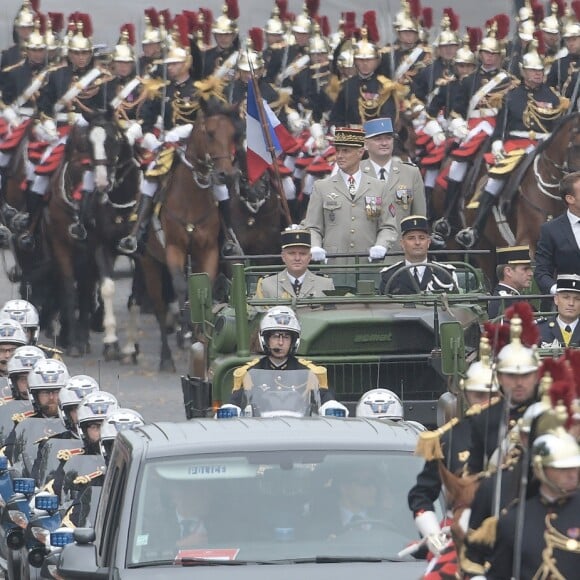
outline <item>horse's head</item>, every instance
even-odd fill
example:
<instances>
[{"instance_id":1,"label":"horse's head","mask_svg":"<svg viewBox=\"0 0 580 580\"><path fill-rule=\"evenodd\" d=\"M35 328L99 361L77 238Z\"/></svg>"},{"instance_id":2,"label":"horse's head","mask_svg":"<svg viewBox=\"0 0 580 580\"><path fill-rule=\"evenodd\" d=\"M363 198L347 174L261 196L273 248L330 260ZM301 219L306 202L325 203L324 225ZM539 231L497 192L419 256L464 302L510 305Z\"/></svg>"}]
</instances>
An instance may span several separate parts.
<instances>
[{"instance_id":1,"label":"horse's head","mask_svg":"<svg viewBox=\"0 0 580 580\"><path fill-rule=\"evenodd\" d=\"M123 138L115 121L111 115L101 113L90 117L88 133L91 151L92 164L94 168L96 189L101 193L108 191L114 187L116 166L121 150Z\"/></svg>"}]
</instances>

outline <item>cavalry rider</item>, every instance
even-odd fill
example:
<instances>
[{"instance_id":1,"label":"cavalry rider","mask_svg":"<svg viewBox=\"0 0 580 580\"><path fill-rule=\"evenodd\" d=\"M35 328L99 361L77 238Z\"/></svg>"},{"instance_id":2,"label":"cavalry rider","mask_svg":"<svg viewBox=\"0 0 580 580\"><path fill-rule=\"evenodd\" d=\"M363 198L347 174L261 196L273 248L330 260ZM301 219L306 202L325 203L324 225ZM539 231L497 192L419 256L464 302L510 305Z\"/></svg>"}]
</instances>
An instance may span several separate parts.
<instances>
[{"instance_id":1,"label":"cavalry rider","mask_svg":"<svg viewBox=\"0 0 580 580\"><path fill-rule=\"evenodd\" d=\"M277 79L282 69L287 63L289 47L285 40L285 28L281 18L287 16L281 14L279 7L275 5L272 11L270 19L268 19L263 29L265 36L266 46L262 52L265 66L265 79L270 83L274 83Z\"/></svg>"},{"instance_id":2,"label":"cavalry rider","mask_svg":"<svg viewBox=\"0 0 580 580\"><path fill-rule=\"evenodd\" d=\"M41 89L38 99L38 109L41 116L41 124L37 129L37 133L50 143L35 171L36 177L27 192L28 230L18 238L20 248L29 251L34 248L34 236L31 227L36 223L44 205L44 196L48 189L51 174L56 170L64 153L64 145L72 124L88 125L82 113L92 112L103 108L105 102L104 83L110 79L109 72L94 64L90 17L85 14L76 14L75 28L76 32L69 41L67 55L68 63L51 71L45 84ZM89 169L83 173L82 192L90 194L94 189L94 175ZM71 227L71 236L76 232L74 222ZM83 195L83 203L86 204L87 195Z\"/></svg>"},{"instance_id":3,"label":"cavalry rider","mask_svg":"<svg viewBox=\"0 0 580 580\"><path fill-rule=\"evenodd\" d=\"M544 61L537 51L537 44L534 40L530 46L530 50L524 55L521 65L522 83L507 94L503 102L492 137L492 153L488 170L488 179L480 198L477 216L472 226L460 231L456 236L456 241L465 248L473 248L485 226L488 216L510 175L524 157L536 148L538 143L550 137L554 125L568 110L568 100L563 98L544 82Z\"/></svg>"},{"instance_id":4,"label":"cavalry rider","mask_svg":"<svg viewBox=\"0 0 580 580\"><path fill-rule=\"evenodd\" d=\"M472 161L487 138L493 133L499 106L506 92L510 90L516 81L504 70L500 70L504 54L503 42L498 38L497 24L494 20L479 47L480 67L461 82L459 91L452 104L450 115L452 119L449 126L451 133L462 142L451 154L453 160L449 168L448 181L444 207L449 216L460 195L462 182ZM445 218L441 218L434 223L433 231L445 239L451 234L450 222Z\"/></svg>"},{"instance_id":5,"label":"cavalry rider","mask_svg":"<svg viewBox=\"0 0 580 580\"><path fill-rule=\"evenodd\" d=\"M562 36L567 50L566 54L557 59L553 62L547 77L547 84L559 91L559 93L570 99L575 91L577 100L579 93L576 87L578 75L576 74L580 67L580 23L571 15L564 26Z\"/></svg>"},{"instance_id":6,"label":"cavalry rider","mask_svg":"<svg viewBox=\"0 0 580 580\"><path fill-rule=\"evenodd\" d=\"M562 49L562 44L560 20L559 16L563 16L565 5L563 0L559 0L551 3L551 13L542 20L539 25L539 29L542 33L545 45L545 52L544 56L547 68L551 68L554 61L564 56L568 49ZM558 13L561 5L562 14Z\"/></svg>"},{"instance_id":7,"label":"cavalry rider","mask_svg":"<svg viewBox=\"0 0 580 580\"><path fill-rule=\"evenodd\" d=\"M141 184L136 221L129 235L120 240L118 250L129 255L135 253L145 240L153 209L154 197L158 190L160 181L171 169L177 144L184 144L191 134L202 97L198 87L209 81L194 82L191 76L191 55L186 47L187 32L180 28L181 43L175 38L174 46L168 51L164 63L167 67L167 76L170 81L163 98L149 100L144 103L141 116L143 121L142 128L144 135L141 146L156 151L156 158L147 169ZM231 223L229 207L230 199L226 185L214 185L213 192L227 228L231 232ZM159 115L163 120L164 134L160 142L154 133ZM221 99L224 98L219 89L212 94Z\"/></svg>"},{"instance_id":8,"label":"cavalry rider","mask_svg":"<svg viewBox=\"0 0 580 580\"><path fill-rule=\"evenodd\" d=\"M138 58L138 73L142 76L150 76L161 77L163 73L163 68L160 64L163 58L163 43L165 39L165 30L160 28L158 12L153 8L145 9L145 25L141 42L143 54Z\"/></svg>"},{"instance_id":9,"label":"cavalry rider","mask_svg":"<svg viewBox=\"0 0 580 580\"><path fill-rule=\"evenodd\" d=\"M26 42L33 31L35 22L37 16L31 6L30 0L24 0L22 5L18 12L13 25L13 33L14 45L7 49L2 51L0 55L0 90L4 90L4 77L2 73L4 69L20 62L22 58Z\"/></svg>"},{"instance_id":10,"label":"cavalry rider","mask_svg":"<svg viewBox=\"0 0 580 580\"><path fill-rule=\"evenodd\" d=\"M369 41L367 30L363 28L361 32L362 37L360 41L354 44L354 62L358 73L344 82L330 113L329 124L337 127L353 125L361 125L369 120L380 117L388 117L396 121L398 117L398 106L404 87L377 72L380 62L380 55L377 47L374 43Z\"/></svg>"},{"instance_id":11,"label":"cavalry rider","mask_svg":"<svg viewBox=\"0 0 580 580\"><path fill-rule=\"evenodd\" d=\"M222 14L213 22L212 31L217 45L204 51L199 48L194 34L190 43L190 50L193 58L192 65L192 75L194 80L204 79L214 74L217 69L226 63L232 63L226 67L233 70L239 51L239 40L237 19L239 15L238 0L226 0L222 8Z\"/></svg>"}]
</instances>

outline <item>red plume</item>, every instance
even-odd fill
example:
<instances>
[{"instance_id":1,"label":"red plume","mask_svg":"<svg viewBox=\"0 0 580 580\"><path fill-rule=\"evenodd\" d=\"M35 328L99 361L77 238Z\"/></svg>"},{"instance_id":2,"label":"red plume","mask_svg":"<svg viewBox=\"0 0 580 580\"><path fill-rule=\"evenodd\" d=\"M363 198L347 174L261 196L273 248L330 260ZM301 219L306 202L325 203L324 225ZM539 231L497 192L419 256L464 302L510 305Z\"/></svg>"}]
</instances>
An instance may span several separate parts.
<instances>
[{"instance_id":1,"label":"red plume","mask_svg":"<svg viewBox=\"0 0 580 580\"><path fill-rule=\"evenodd\" d=\"M40 8L40 0L30 0L30 4L31 8L34 12L39 12Z\"/></svg>"},{"instance_id":2,"label":"red plume","mask_svg":"<svg viewBox=\"0 0 580 580\"><path fill-rule=\"evenodd\" d=\"M188 26L190 33L195 32L198 28L199 23L198 22L198 15L195 11L187 10L183 10L182 13L188 21Z\"/></svg>"},{"instance_id":3,"label":"red plume","mask_svg":"<svg viewBox=\"0 0 580 580\"><path fill-rule=\"evenodd\" d=\"M352 24L354 27L356 20L356 13L353 11L345 11L347 12L342 12L341 16L345 23L346 24Z\"/></svg>"},{"instance_id":4,"label":"red plume","mask_svg":"<svg viewBox=\"0 0 580 580\"><path fill-rule=\"evenodd\" d=\"M538 53L542 55L544 55L546 51L546 47L545 42L543 31L538 29L534 33L534 38L537 40L538 44Z\"/></svg>"},{"instance_id":5,"label":"red plume","mask_svg":"<svg viewBox=\"0 0 580 580\"><path fill-rule=\"evenodd\" d=\"M409 0L409 4L411 16L416 20L419 20L421 16L421 4L420 0Z\"/></svg>"},{"instance_id":6,"label":"red plume","mask_svg":"<svg viewBox=\"0 0 580 580\"><path fill-rule=\"evenodd\" d=\"M540 377L549 372L553 381L549 391L549 395L552 407L555 408L560 402L567 408L568 418L567 427L570 423L572 414L572 405L575 397L574 374L571 366L564 356L557 359L547 358L542 361L542 365L540 369Z\"/></svg>"},{"instance_id":7,"label":"red plume","mask_svg":"<svg viewBox=\"0 0 580 580\"><path fill-rule=\"evenodd\" d=\"M39 31L42 35L46 33L46 24L47 16L39 12L38 11L35 15L35 19L39 19Z\"/></svg>"},{"instance_id":8,"label":"red plume","mask_svg":"<svg viewBox=\"0 0 580 580\"><path fill-rule=\"evenodd\" d=\"M174 23L169 9L164 9L160 11L159 12L160 17L163 17L164 22L164 26L166 30L170 30L173 26Z\"/></svg>"},{"instance_id":9,"label":"red plume","mask_svg":"<svg viewBox=\"0 0 580 580\"><path fill-rule=\"evenodd\" d=\"M571 7L576 17L576 20L580 21L580 0L575 0L571 2Z\"/></svg>"},{"instance_id":10,"label":"red plume","mask_svg":"<svg viewBox=\"0 0 580 580\"><path fill-rule=\"evenodd\" d=\"M331 31L329 21L327 15L322 15L324 16L318 16L318 21L321 28L321 33L323 37L327 37L329 36Z\"/></svg>"},{"instance_id":11,"label":"red plume","mask_svg":"<svg viewBox=\"0 0 580 580\"><path fill-rule=\"evenodd\" d=\"M204 8L200 8L199 11L203 16L203 22L201 28L202 29L203 41L206 45L210 44L211 40L211 30L213 22L213 14L211 10Z\"/></svg>"},{"instance_id":12,"label":"red plume","mask_svg":"<svg viewBox=\"0 0 580 580\"><path fill-rule=\"evenodd\" d=\"M64 14L59 12L49 12L48 15L51 22L52 30L57 33L62 31L64 27Z\"/></svg>"},{"instance_id":13,"label":"red plume","mask_svg":"<svg viewBox=\"0 0 580 580\"><path fill-rule=\"evenodd\" d=\"M531 7L533 15L533 19L536 25L540 25L540 24L544 19L545 15L544 8L540 3L533 1Z\"/></svg>"},{"instance_id":14,"label":"red plume","mask_svg":"<svg viewBox=\"0 0 580 580\"><path fill-rule=\"evenodd\" d=\"M136 37L135 26L133 23L126 23L122 25L120 30L121 34L125 31L128 35L128 43L132 46L134 46L136 41Z\"/></svg>"},{"instance_id":15,"label":"red plume","mask_svg":"<svg viewBox=\"0 0 580 580\"><path fill-rule=\"evenodd\" d=\"M306 0L305 3L307 10L308 15L312 18L313 18L318 15L318 13L320 6L320 0Z\"/></svg>"},{"instance_id":16,"label":"red plume","mask_svg":"<svg viewBox=\"0 0 580 580\"><path fill-rule=\"evenodd\" d=\"M153 28L158 28L159 26L159 15L158 11L154 8L149 8L144 10L145 15L149 18L150 21Z\"/></svg>"},{"instance_id":17,"label":"red plume","mask_svg":"<svg viewBox=\"0 0 580 580\"><path fill-rule=\"evenodd\" d=\"M186 47L189 46L189 22L187 18L184 14L180 14L175 17L173 24L173 29L177 30L179 37L179 41L182 47Z\"/></svg>"},{"instance_id":18,"label":"red plume","mask_svg":"<svg viewBox=\"0 0 580 580\"><path fill-rule=\"evenodd\" d=\"M508 323L498 323L486 322L484 325L484 332L489 337L490 345L492 352L492 357L495 358L504 346L510 343L510 328Z\"/></svg>"},{"instance_id":19,"label":"red plume","mask_svg":"<svg viewBox=\"0 0 580 580\"><path fill-rule=\"evenodd\" d=\"M469 47L471 51L476 52L477 48L481 42L483 35L481 28L475 27L467 27L467 34L469 38Z\"/></svg>"},{"instance_id":20,"label":"red plume","mask_svg":"<svg viewBox=\"0 0 580 580\"><path fill-rule=\"evenodd\" d=\"M422 26L426 29L431 29L433 25L433 9L430 7L426 7L422 9Z\"/></svg>"},{"instance_id":21,"label":"red plume","mask_svg":"<svg viewBox=\"0 0 580 580\"><path fill-rule=\"evenodd\" d=\"M497 14L494 18L497 24L498 29L497 34L497 39L501 40L506 38L509 32L510 24L510 17L506 14Z\"/></svg>"},{"instance_id":22,"label":"red plume","mask_svg":"<svg viewBox=\"0 0 580 580\"><path fill-rule=\"evenodd\" d=\"M80 21L83 25L83 34L86 38L90 38L93 34L93 30L92 21L90 15L86 13L79 13L77 16L77 22Z\"/></svg>"},{"instance_id":23,"label":"red plume","mask_svg":"<svg viewBox=\"0 0 580 580\"><path fill-rule=\"evenodd\" d=\"M276 0L276 2L275 3L279 10L279 16L281 21L283 21L287 19L288 6L288 0Z\"/></svg>"},{"instance_id":24,"label":"red plume","mask_svg":"<svg viewBox=\"0 0 580 580\"><path fill-rule=\"evenodd\" d=\"M263 49L264 41L263 30L258 27L254 27L249 29L249 36L252 42L253 48L256 51L261 52Z\"/></svg>"},{"instance_id":25,"label":"red plume","mask_svg":"<svg viewBox=\"0 0 580 580\"><path fill-rule=\"evenodd\" d=\"M552 5L554 2L557 6L557 15L560 19L561 18L565 15L566 9L566 5L565 0L553 0Z\"/></svg>"},{"instance_id":26,"label":"red plume","mask_svg":"<svg viewBox=\"0 0 580 580\"><path fill-rule=\"evenodd\" d=\"M238 19L240 14L239 10L238 1L236 0L226 0L227 12L227 16L232 20L236 20Z\"/></svg>"},{"instance_id":27,"label":"red plume","mask_svg":"<svg viewBox=\"0 0 580 580\"><path fill-rule=\"evenodd\" d=\"M574 349L567 349L565 355L571 366L572 371L574 376L576 392L576 398L580 399L580 350Z\"/></svg>"},{"instance_id":28,"label":"red plume","mask_svg":"<svg viewBox=\"0 0 580 580\"><path fill-rule=\"evenodd\" d=\"M522 330L521 341L523 345L529 348L535 345L537 345L540 339L540 334L534 318L534 314L531 305L527 302L520 301L509 307L505 312L505 319L510 320L517 315L522 321Z\"/></svg>"},{"instance_id":29,"label":"red plume","mask_svg":"<svg viewBox=\"0 0 580 580\"><path fill-rule=\"evenodd\" d=\"M453 31L457 31L459 28L459 18L452 8L445 8L443 11L444 14L447 15L450 21L450 29Z\"/></svg>"},{"instance_id":30,"label":"red plume","mask_svg":"<svg viewBox=\"0 0 580 580\"><path fill-rule=\"evenodd\" d=\"M363 27L366 27L368 35L367 37L369 41L375 43L379 41L379 34L376 22L376 13L373 9L369 11L366 11L363 15Z\"/></svg>"}]
</instances>

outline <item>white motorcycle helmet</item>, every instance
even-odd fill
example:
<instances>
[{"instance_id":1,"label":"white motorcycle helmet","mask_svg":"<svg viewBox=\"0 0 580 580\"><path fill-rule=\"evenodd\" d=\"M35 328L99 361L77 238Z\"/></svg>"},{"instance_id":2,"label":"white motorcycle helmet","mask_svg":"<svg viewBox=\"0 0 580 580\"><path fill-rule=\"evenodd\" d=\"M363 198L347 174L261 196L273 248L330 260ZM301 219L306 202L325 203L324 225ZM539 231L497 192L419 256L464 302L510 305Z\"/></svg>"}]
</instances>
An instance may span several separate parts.
<instances>
[{"instance_id":1,"label":"white motorcycle helmet","mask_svg":"<svg viewBox=\"0 0 580 580\"><path fill-rule=\"evenodd\" d=\"M101 433L100 442L102 455L107 458L110 456L114 442L118 433L127 430L135 429L145 424L142 416L136 411L126 408L119 408L106 416L101 428Z\"/></svg>"},{"instance_id":2,"label":"white motorcycle helmet","mask_svg":"<svg viewBox=\"0 0 580 580\"><path fill-rule=\"evenodd\" d=\"M115 396L107 392L101 391L90 393L83 398L78 408L78 423L81 428L90 423L95 422L104 421L106 416L119 408L118 402Z\"/></svg>"},{"instance_id":3,"label":"white motorcycle helmet","mask_svg":"<svg viewBox=\"0 0 580 580\"><path fill-rule=\"evenodd\" d=\"M63 362L53 359L40 359L29 372L28 377L28 387L30 400L36 412L40 412L41 408L38 402L37 395L40 390L56 390L60 391L66 384L70 378L68 370L66 366Z\"/></svg>"},{"instance_id":4,"label":"white motorcycle helmet","mask_svg":"<svg viewBox=\"0 0 580 580\"><path fill-rule=\"evenodd\" d=\"M19 323L25 331L30 333L30 344L36 344L38 340L40 327L38 311L33 304L25 300L15 299L6 302L0 311L0 320L7 318L11 319Z\"/></svg>"},{"instance_id":5,"label":"white motorcycle helmet","mask_svg":"<svg viewBox=\"0 0 580 580\"><path fill-rule=\"evenodd\" d=\"M290 351L291 355L295 353L299 346L300 340L301 327L295 314L290 307L283 306L278 306L269 309L262 319L260 324L259 339L260 345L264 353L269 354L268 339L269 335L274 332L289 332L292 337L292 345Z\"/></svg>"},{"instance_id":6,"label":"white motorcycle helmet","mask_svg":"<svg viewBox=\"0 0 580 580\"><path fill-rule=\"evenodd\" d=\"M8 361L7 366L7 372L9 379L12 395L15 399L19 399L24 395L19 392L17 382L18 376L29 372L39 360L45 359L45 355L43 351L37 347L28 345L17 348L12 356Z\"/></svg>"},{"instance_id":7,"label":"white motorcycle helmet","mask_svg":"<svg viewBox=\"0 0 580 580\"><path fill-rule=\"evenodd\" d=\"M100 391L99 385L95 379L87 375L74 375L61 390L59 394L59 413L67 428L72 432L78 435L78 426L71 416L71 411L77 408L83 400L86 395L95 392Z\"/></svg>"},{"instance_id":8,"label":"white motorcycle helmet","mask_svg":"<svg viewBox=\"0 0 580 580\"><path fill-rule=\"evenodd\" d=\"M403 406L399 397L393 392L387 389L382 388L378 388L369 391L364 394L359 401L356 408L356 416L360 417L380 419L403 420L404 416Z\"/></svg>"},{"instance_id":9,"label":"white motorcycle helmet","mask_svg":"<svg viewBox=\"0 0 580 580\"><path fill-rule=\"evenodd\" d=\"M10 318L5 318L0 321L0 343L6 343L15 344L21 346L28 345L28 340L25 332L20 323Z\"/></svg>"}]
</instances>

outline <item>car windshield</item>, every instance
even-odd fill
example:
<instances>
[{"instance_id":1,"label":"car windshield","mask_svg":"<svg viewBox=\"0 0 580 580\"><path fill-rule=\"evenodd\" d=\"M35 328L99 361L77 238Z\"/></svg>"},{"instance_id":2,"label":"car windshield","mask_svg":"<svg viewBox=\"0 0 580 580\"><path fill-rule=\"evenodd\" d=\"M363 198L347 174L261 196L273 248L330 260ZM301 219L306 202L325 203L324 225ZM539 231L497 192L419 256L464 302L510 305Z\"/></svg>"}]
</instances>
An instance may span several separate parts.
<instances>
[{"instance_id":1,"label":"car windshield","mask_svg":"<svg viewBox=\"0 0 580 580\"><path fill-rule=\"evenodd\" d=\"M268 562L324 557L349 558L391 558L418 536L405 498L421 466L421 461L409 453L297 451L260 452L230 455L210 455L153 460L144 466L135 498L127 559L128 567L191 558Z\"/></svg>"}]
</instances>

